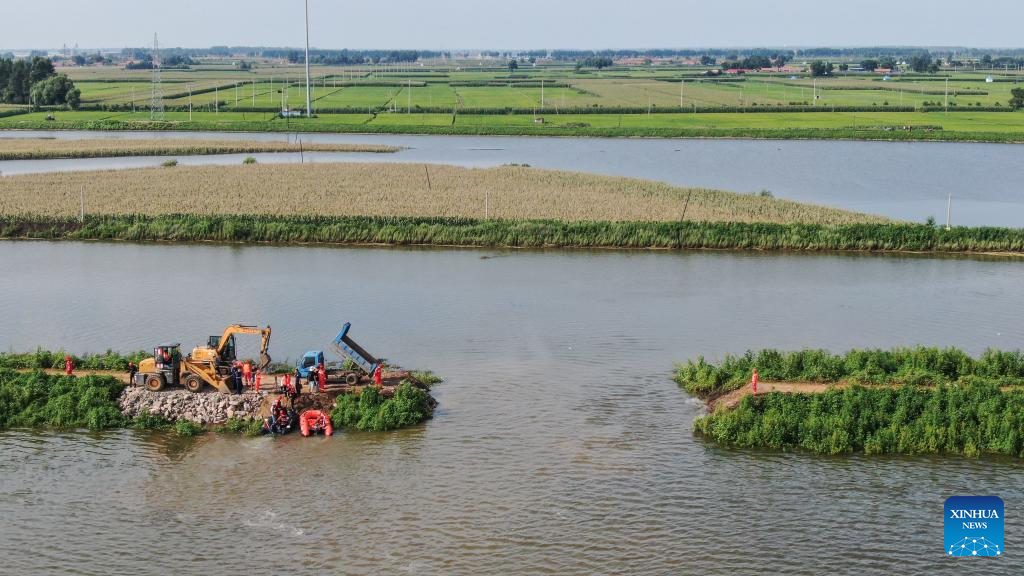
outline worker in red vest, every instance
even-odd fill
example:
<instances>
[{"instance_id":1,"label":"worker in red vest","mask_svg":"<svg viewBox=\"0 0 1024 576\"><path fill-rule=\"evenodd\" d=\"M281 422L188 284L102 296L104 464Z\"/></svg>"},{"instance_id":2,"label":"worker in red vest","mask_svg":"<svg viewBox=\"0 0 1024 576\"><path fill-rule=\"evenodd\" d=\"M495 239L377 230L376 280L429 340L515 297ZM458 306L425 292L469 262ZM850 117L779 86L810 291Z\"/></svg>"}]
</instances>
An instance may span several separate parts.
<instances>
[{"instance_id":1,"label":"worker in red vest","mask_svg":"<svg viewBox=\"0 0 1024 576\"><path fill-rule=\"evenodd\" d=\"M752 378L751 382L753 390L753 394L757 396L757 387L759 380L759 375L756 369L754 369L752 374Z\"/></svg>"},{"instance_id":2,"label":"worker in red vest","mask_svg":"<svg viewBox=\"0 0 1024 576\"><path fill-rule=\"evenodd\" d=\"M252 386L252 369L251 362L247 361L242 365L243 380L245 386Z\"/></svg>"},{"instance_id":3,"label":"worker in red vest","mask_svg":"<svg viewBox=\"0 0 1024 576\"><path fill-rule=\"evenodd\" d=\"M379 363L374 371L373 378L375 385L379 387L382 385L382 367Z\"/></svg>"},{"instance_id":4,"label":"worker in red vest","mask_svg":"<svg viewBox=\"0 0 1024 576\"><path fill-rule=\"evenodd\" d=\"M73 375L74 365L73 359L70 355L66 355L64 359L65 363L65 369L66 375Z\"/></svg>"},{"instance_id":5,"label":"worker in red vest","mask_svg":"<svg viewBox=\"0 0 1024 576\"><path fill-rule=\"evenodd\" d=\"M262 374L262 370L257 370L255 377L255 391L259 393L261 386Z\"/></svg>"},{"instance_id":6,"label":"worker in red vest","mask_svg":"<svg viewBox=\"0 0 1024 576\"><path fill-rule=\"evenodd\" d=\"M327 379L325 367L324 367L323 363L320 363L317 368L317 376L318 388L320 392L323 392L325 388ZM316 392L316 390L313 391Z\"/></svg>"}]
</instances>

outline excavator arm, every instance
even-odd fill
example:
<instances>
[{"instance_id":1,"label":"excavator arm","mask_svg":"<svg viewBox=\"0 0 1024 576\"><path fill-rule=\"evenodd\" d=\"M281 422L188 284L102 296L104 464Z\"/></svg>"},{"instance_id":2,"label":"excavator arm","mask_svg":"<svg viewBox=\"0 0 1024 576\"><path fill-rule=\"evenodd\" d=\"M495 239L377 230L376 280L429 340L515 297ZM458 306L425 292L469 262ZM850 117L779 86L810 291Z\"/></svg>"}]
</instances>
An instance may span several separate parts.
<instances>
[{"instance_id":1,"label":"excavator arm","mask_svg":"<svg viewBox=\"0 0 1024 576\"><path fill-rule=\"evenodd\" d=\"M261 335L260 364L257 366L257 370L264 370L271 363L271 358L268 353L271 333L271 327L261 328L254 326L249 326L236 324L227 327L221 337L216 350L218 356L221 356L225 348L233 335L238 334L257 334Z\"/></svg>"}]
</instances>

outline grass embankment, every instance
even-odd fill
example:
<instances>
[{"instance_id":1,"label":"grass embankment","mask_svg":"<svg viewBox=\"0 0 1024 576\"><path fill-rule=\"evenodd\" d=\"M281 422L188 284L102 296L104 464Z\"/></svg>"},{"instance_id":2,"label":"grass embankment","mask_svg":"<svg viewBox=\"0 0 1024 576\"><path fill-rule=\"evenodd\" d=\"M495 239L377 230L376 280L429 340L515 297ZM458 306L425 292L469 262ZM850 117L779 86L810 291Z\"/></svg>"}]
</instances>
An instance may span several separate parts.
<instances>
[{"instance_id":1,"label":"grass embankment","mask_svg":"<svg viewBox=\"0 0 1024 576\"><path fill-rule=\"evenodd\" d=\"M610 114L561 114L545 116L545 124L535 123L533 114L325 114L313 119L275 119L272 114L231 112L198 114L189 122L187 113L168 113L166 122L149 121L148 114L138 114L84 111L58 113L55 121L45 121L45 114L23 114L0 119L0 129L127 131L131 130L308 133L333 133L611 137L793 139L828 139L896 141L938 141L1016 143L1024 142L1024 114L1000 112L813 112Z\"/></svg>"},{"instance_id":2,"label":"grass embankment","mask_svg":"<svg viewBox=\"0 0 1024 576\"><path fill-rule=\"evenodd\" d=\"M681 220L837 224L884 223L884 218L837 209L755 195L744 195L712 190L683 188L653 181L510 166L485 169L472 169L441 165L356 163L352 164L212 166L165 169L152 168L94 172L76 172L12 176L0 179L0 215L78 216L83 193L86 213L113 215L147 215L188 214L196 216L306 216L312 212L327 217L360 216L495 219L516 221L546 219L570 222L599 221L676 221Z\"/></svg>"},{"instance_id":3,"label":"grass embankment","mask_svg":"<svg viewBox=\"0 0 1024 576\"><path fill-rule=\"evenodd\" d=\"M399 151L397 147L382 145L366 144L298 143L227 140L93 139L69 140L64 139L4 138L0 140L0 161L7 160L63 159L138 156L179 156L236 154L310 152L358 152L389 153Z\"/></svg>"},{"instance_id":4,"label":"grass embankment","mask_svg":"<svg viewBox=\"0 0 1024 576\"><path fill-rule=\"evenodd\" d=\"M953 453L974 456L986 453L1024 457L1024 389L1024 353L989 350L977 360L958 350L919 349L855 350L840 356L818 350L784 353L772 350L727 357L717 366L700 359L677 366L676 381L691 393L707 398L737 389L748 381L755 367L764 381L774 380L844 384L816 394L773 392L744 398L734 409L719 409L695 421L695 431L726 445L780 449L802 448L819 453Z\"/></svg>"}]
</instances>

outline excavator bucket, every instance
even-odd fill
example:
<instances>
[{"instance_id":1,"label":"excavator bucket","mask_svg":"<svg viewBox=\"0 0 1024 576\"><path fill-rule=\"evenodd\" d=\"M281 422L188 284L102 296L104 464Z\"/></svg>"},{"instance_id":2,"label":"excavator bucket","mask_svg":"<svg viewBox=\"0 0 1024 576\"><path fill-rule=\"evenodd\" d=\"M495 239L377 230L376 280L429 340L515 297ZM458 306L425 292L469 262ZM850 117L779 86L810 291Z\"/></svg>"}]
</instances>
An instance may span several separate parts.
<instances>
[{"instance_id":1,"label":"excavator bucket","mask_svg":"<svg viewBox=\"0 0 1024 576\"><path fill-rule=\"evenodd\" d=\"M263 371L269 366L271 362L271 358L269 354L263 351L260 356L260 363L256 370Z\"/></svg>"}]
</instances>

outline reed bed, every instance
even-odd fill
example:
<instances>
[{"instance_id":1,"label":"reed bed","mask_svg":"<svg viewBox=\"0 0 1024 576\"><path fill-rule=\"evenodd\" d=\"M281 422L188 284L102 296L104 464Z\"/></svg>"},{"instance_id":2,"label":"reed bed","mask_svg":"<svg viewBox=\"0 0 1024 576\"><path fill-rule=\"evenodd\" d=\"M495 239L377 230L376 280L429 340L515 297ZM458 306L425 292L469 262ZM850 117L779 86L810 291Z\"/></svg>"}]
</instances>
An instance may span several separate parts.
<instances>
[{"instance_id":1,"label":"reed bed","mask_svg":"<svg viewBox=\"0 0 1024 576\"><path fill-rule=\"evenodd\" d=\"M675 381L692 394L706 398L736 390L749 382L754 368L764 381L822 383L855 383L873 385L927 385L952 384L970 377L992 379L1004 385L1024 385L1024 352L988 349L977 359L956 348L946 349L919 347L911 348L852 350L840 355L824 350L805 350L786 352L770 349L757 352L749 351L742 355L727 355L717 364L707 362L703 357L676 366Z\"/></svg>"},{"instance_id":2,"label":"reed bed","mask_svg":"<svg viewBox=\"0 0 1024 576\"><path fill-rule=\"evenodd\" d=\"M482 169L416 164L364 164L258 165L218 166L26 175L0 178L0 216L70 217L79 214L81 196L88 214L154 216L179 214L197 217L215 216L298 217L314 214L335 217L486 219L516 222L544 220L573 223L588 222L676 222L680 221L844 225L888 223L886 218L766 197L710 190L681 188L658 182L510 166Z\"/></svg>"},{"instance_id":3,"label":"reed bed","mask_svg":"<svg viewBox=\"0 0 1024 576\"><path fill-rule=\"evenodd\" d=\"M1024 252L1024 229L986 228L954 228L949 231L921 224L858 224L841 226L720 222L569 222L549 220L491 220L444 218L386 217L262 216L200 216L179 214L160 216L86 216L83 222L76 217L0 216L0 238L193 242L199 241L290 244L295 243L417 245L493 247L669 249L713 249L967 253L991 253L1018 254Z\"/></svg>"},{"instance_id":4,"label":"reed bed","mask_svg":"<svg viewBox=\"0 0 1024 576\"><path fill-rule=\"evenodd\" d=\"M1024 391L1002 392L996 384L980 379L957 384L926 388L911 386L880 388L854 387L830 390L820 394L793 394L773 393L746 397L734 410L720 410L696 420L693 426L696 432L722 444L742 447L781 450L799 449L834 455L859 452L870 454L960 454L972 457L988 454L1024 457Z\"/></svg>"},{"instance_id":5,"label":"reed bed","mask_svg":"<svg viewBox=\"0 0 1024 576\"><path fill-rule=\"evenodd\" d=\"M63 159L138 156L176 156L297 152L355 152L388 153L399 151L398 147L370 144L320 143L294 143L263 141L221 140L117 139L89 139L73 140L67 139L5 138L0 140L0 160Z\"/></svg>"}]
</instances>

